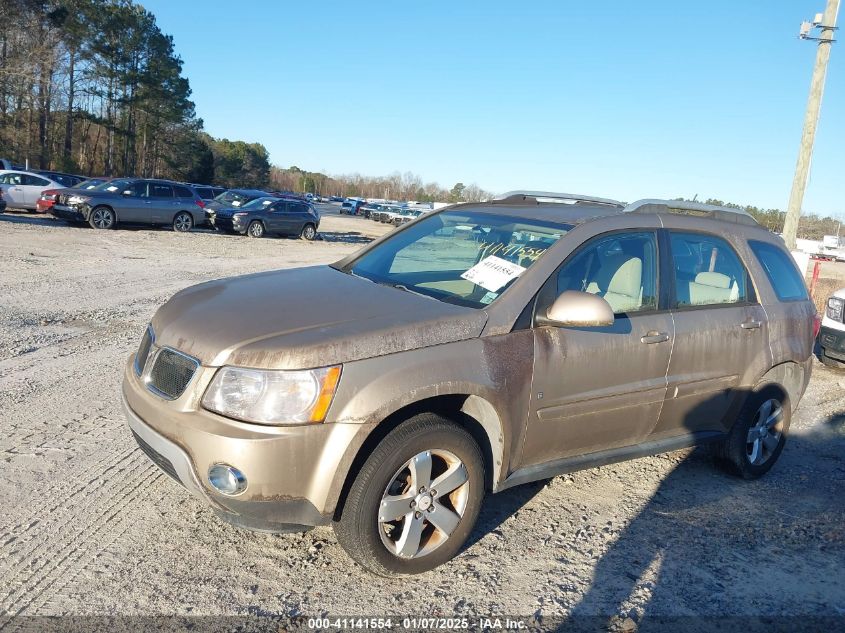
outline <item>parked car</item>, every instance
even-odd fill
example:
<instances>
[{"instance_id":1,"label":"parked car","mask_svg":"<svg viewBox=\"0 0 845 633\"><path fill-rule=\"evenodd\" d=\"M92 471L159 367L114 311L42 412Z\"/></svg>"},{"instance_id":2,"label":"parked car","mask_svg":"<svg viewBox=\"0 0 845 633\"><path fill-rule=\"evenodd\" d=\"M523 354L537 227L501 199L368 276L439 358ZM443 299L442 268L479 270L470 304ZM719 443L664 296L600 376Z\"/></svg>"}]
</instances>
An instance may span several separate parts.
<instances>
[{"instance_id":1,"label":"parked car","mask_svg":"<svg viewBox=\"0 0 845 633\"><path fill-rule=\"evenodd\" d=\"M18 164L8 159L0 158L0 169L5 170L13 170L26 171L26 166Z\"/></svg>"},{"instance_id":2,"label":"parked car","mask_svg":"<svg viewBox=\"0 0 845 633\"><path fill-rule=\"evenodd\" d=\"M332 196L329 198L330 202L342 202L343 200L344 199L340 196Z\"/></svg>"},{"instance_id":3,"label":"parked car","mask_svg":"<svg viewBox=\"0 0 845 633\"><path fill-rule=\"evenodd\" d=\"M353 199L346 199L342 204L339 213L342 214L356 215L360 213L360 209L365 205L365 201L361 200Z\"/></svg>"},{"instance_id":4,"label":"parked car","mask_svg":"<svg viewBox=\"0 0 845 633\"><path fill-rule=\"evenodd\" d=\"M123 401L130 428L142 449L158 466L230 522L245 528L280 531L331 524L341 545L363 567L385 577L428 571L459 553L473 527L485 494L581 469L709 442L724 469L747 480L760 477L772 467L784 448L792 414L810 379L816 313L799 271L781 239L739 210L677 201L647 200L625 205L607 199L515 191L491 202L456 205L435 212L331 265L269 271L205 283L179 292L157 311L124 370Z\"/></svg>"},{"instance_id":5,"label":"parked car","mask_svg":"<svg viewBox=\"0 0 845 633\"><path fill-rule=\"evenodd\" d=\"M226 188L209 185L195 184L190 185L203 200L210 201L214 199L227 191Z\"/></svg>"},{"instance_id":6,"label":"parked car","mask_svg":"<svg viewBox=\"0 0 845 633\"><path fill-rule=\"evenodd\" d=\"M48 213L62 189L47 189L42 191L36 203L36 213Z\"/></svg>"},{"instance_id":7,"label":"parked car","mask_svg":"<svg viewBox=\"0 0 845 633\"><path fill-rule=\"evenodd\" d=\"M818 338L820 350L820 360L828 367L836 369L845 369L845 288L841 288L833 293L827 300Z\"/></svg>"},{"instance_id":8,"label":"parked car","mask_svg":"<svg viewBox=\"0 0 845 633\"><path fill-rule=\"evenodd\" d=\"M97 229L111 229L120 224L130 224L160 226L169 226L179 232L187 232L205 221L204 201L188 186L170 181L151 179L117 178L109 180L89 189L66 189L59 194L50 210L53 216L75 223L86 223Z\"/></svg>"},{"instance_id":9,"label":"parked car","mask_svg":"<svg viewBox=\"0 0 845 633\"><path fill-rule=\"evenodd\" d=\"M292 198L262 197L253 200L242 206L228 209L218 209L215 220L215 226L223 231L248 235L255 238L263 237L268 234L294 235L310 241L316 238L320 222L320 217L313 205L301 200Z\"/></svg>"},{"instance_id":10,"label":"parked car","mask_svg":"<svg viewBox=\"0 0 845 633\"><path fill-rule=\"evenodd\" d=\"M62 186L67 188L74 187L87 180L87 177L48 170L32 170L33 172L51 179L52 181L60 183Z\"/></svg>"},{"instance_id":11,"label":"parked car","mask_svg":"<svg viewBox=\"0 0 845 633\"><path fill-rule=\"evenodd\" d=\"M206 204L206 219L210 224L214 224L214 219L218 209L239 207L257 198L268 196L268 193L262 190L250 189L230 189L218 195L210 202Z\"/></svg>"},{"instance_id":12,"label":"parked car","mask_svg":"<svg viewBox=\"0 0 845 633\"><path fill-rule=\"evenodd\" d=\"M392 222L395 226L400 226L409 222L417 218L422 215L425 211L417 209L405 209L400 213L395 215Z\"/></svg>"},{"instance_id":13,"label":"parked car","mask_svg":"<svg viewBox=\"0 0 845 633\"><path fill-rule=\"evenodd\" d=\"M25 171L11 170L0 170L0 187L9 208L25 209L31 211L36 211L38 200L44 190L51 189L60 189L65 188L62 184L41 175Z\"/></svg>"}]
</instances>

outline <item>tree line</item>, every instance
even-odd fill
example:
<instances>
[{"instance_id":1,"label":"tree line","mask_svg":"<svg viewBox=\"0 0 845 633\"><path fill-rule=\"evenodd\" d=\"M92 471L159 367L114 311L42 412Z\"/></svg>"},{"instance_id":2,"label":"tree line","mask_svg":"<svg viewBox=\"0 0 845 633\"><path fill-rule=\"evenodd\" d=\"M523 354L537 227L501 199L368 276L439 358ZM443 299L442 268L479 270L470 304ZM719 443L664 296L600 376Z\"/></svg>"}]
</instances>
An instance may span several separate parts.
<instances>
[{"instance_id":1,"label":"tree line","mask_svg":"<svg viewBox=\"0 0 845 633\"><path fill-rule=\"evenodd\" d=\"M798 238L814 240L820 240L826 235L839 235L841 221L829 216L821 216L811 213L801 215L798 228ZM706 204L725 206L729 208L744 209L750 213L759 224L778 234L783 231L786 213L778 209L763 209L752 205L744 206L711 198L705 201Z\"/></svg>"},{"instance_id":2,"label":"tree line","mask_svg":"<svg viewBox=\"0 0 845 633\"><path fill-rule=\"evenodd\" d=\"M486 200L493 195L474 184L467 185L458 182L451 189L447 189L434 182L424 183L420 176L411 172L395 172L389 176L371 177L358 174L334 176L304 170L296 166L287 168L273 167L270 172L270 181L273 187L282 190L297 191L329 196L377 198L399 200L412 200L420 202L464 202Z\"/></svg>"},{"instance_id":3,"label":"tree line","mask_svg":"<svg viewBox=\"0 0 845 633\"><path fill-rule=\"evenodd\" d=\"M182 73L182 61L175 52L172 37L161 31L153 14L131 0L1 0L0 5L0 156L37 168L103 176L122 175L171 178L192 182L211 182L214 178L222 184L266 185L269 175L269 154L261 144L213 139L202 131L202 121L196 117L189 81Z\"/></svg>"}]
</instances>

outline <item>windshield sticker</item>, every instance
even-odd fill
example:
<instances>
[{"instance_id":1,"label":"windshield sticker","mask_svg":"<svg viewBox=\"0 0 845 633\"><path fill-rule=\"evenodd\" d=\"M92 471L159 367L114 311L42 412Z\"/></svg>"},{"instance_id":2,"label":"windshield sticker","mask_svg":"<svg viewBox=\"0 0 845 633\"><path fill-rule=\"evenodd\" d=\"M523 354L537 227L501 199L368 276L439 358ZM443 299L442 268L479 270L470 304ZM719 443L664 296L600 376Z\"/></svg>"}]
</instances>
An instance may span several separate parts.
<instances>
[{"instance_id":1,"label":"windshield sticker","mask_svg":"<svg viewBox=\"0 0 845 633\"><path fill-rule=\"evenodd\" d=\"M511 280L517 277L527 269L495 256L489 256L463 273L461 277L491 292L497 292Z\"/></svg>"},{"instance_id":2,"label":"windshield sticker","mask_svg":"<svg viewBox=\"0 0 845 633\"><path fill-rule=\"evenodd\" d=\"M488 292L478 301L484 305L488 305L491 303L497 298L499 293L495 292Z\"/></svg>"},{"instance_id":3,"label":"windshield sticker","mask_svg":"<svg viewBox=\"0 0 845 633\"><path fill-rule=\"evenodd\" d=\"M535 261L545 252L546 248L542 248L528 247L520 243L507 245L499 242L489 242L483 241L478 244L481 251L490 256L500 254L509 257L514 257L520 260L527 259L532 263Z\"/></svg>"}]
</instances>

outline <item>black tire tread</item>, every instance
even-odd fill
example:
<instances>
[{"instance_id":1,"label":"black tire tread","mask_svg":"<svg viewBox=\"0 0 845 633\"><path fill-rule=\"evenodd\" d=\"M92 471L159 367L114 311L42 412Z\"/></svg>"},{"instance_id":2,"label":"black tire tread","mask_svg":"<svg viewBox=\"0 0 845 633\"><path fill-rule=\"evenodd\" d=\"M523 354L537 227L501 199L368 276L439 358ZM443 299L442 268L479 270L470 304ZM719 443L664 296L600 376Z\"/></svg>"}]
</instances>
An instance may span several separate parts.
<instances>
[{"instance_id":1,"label":"black tire tread","mask_svg":"<svg viewBox=\"0 0 845 633\"><path fill-rule=\"evenodd\" d=\"M376 447L367 459L358 473L346 499L340 519L334 522L333 526L337 539L346 552L363 567L371 572L384 577L401 577L421 572L410 569L406 574L387 568L374 556L362 534L366 528L362 523L372 518L355 511L364 505L370 482L377 476L377 472L384 462L422 435L429 433L446 431L453 433L474 450L476 462L480 467L480 485L482 499L484 494L484 458L476 441L466 429L442 416L432 413L422 413L408 419L388 434ZM426 558L438 555L437 550ZM473 525L478 514L475 509L476 517L472 517Z\"/></svg>"}]
</instances>

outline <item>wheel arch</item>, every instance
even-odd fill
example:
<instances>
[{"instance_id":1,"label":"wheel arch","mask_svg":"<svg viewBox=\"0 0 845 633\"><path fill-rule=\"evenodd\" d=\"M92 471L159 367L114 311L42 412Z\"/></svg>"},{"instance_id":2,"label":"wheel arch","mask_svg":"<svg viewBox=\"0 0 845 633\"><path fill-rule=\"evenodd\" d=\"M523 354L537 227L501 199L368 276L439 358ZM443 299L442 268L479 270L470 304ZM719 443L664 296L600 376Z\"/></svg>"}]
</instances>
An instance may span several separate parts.
<instances>
[{"instance_id":1,"label":"wheel arch","mask_svg":"<svg viewBox=\"0 0 845 633\"><path fill-rule=\"evenodd\" d=\"M469 431L478 444L484 457L485 467L485 486L488 491L496 491L501 474L504 460L504 433L501 419L492 404L483 397L470 394L446 394L424 398L397 408L374 427L358 448L347 469L338 479L342 481L333 512L334 520L339 519L351 486L364 463L377 445L393 430L403 422L420 413L434 413L442 416Z\"/></svg>"},{"instance_id":2,"label":"wheel arch","mask_svg":"<svg viewBox=\"0 0 845 633\"><path fill-rule=\"evenodd\" d=\"M810 377L810 363L799 363L792 361L786 361L771 368L761 376L755 385L754 392L758 391L770 385L775 385L781 388L788 396L791 413L795 411L805 390Z\"/></svg>"}]
</instances>

